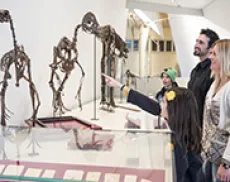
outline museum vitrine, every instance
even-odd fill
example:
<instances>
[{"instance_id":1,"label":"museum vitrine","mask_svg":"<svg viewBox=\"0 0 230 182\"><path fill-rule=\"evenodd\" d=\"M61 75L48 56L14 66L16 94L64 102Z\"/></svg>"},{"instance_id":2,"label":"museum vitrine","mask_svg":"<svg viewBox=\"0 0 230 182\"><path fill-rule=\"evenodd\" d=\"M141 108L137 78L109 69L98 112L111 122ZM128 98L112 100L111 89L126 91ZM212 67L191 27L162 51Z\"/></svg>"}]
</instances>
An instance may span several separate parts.
<instances>
[{"instance_id":1,"label":"museum vitrine","mask_svg":"<svg viewBox=\"0 0 230 182\"><path fill-rule=\"evenodd\" d=\"M0 149L1 154L0 167L0 181L51 181L59 182L63 181L106 182L173 182L173 153L170 140L170 132L165 130L144 131L136 130L101 130L79 129L71 129L67 130L60 128L36 128L10 126L1 128Z\"/></svg>"}]
</instances>

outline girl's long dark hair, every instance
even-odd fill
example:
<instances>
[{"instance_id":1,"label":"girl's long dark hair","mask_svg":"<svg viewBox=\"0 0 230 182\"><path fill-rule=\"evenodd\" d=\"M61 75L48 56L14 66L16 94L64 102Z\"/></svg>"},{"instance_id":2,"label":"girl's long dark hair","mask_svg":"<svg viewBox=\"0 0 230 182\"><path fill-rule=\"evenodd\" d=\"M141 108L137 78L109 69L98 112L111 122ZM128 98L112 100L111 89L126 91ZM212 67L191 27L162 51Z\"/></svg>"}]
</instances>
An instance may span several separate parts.
<instances>
[{"instance_id":1,"label":"girl's long dark hair","mask_svg":"<svg viewBox=\"0 0 230 182\"><path fill-rule=\"evenodd\" d=\"M169 126L174 133L175 138L177 143L181 144L186 151L200 152L201 151L201 147L202 131L199 125L199 123L198 108L196 100L191 90L185 89L187 88L178 87L174 87L168 90L170 91L174 91L176 95L174 99L175 100L167 101L168 115L168 122Z\"/></svg>"}]
</instances>

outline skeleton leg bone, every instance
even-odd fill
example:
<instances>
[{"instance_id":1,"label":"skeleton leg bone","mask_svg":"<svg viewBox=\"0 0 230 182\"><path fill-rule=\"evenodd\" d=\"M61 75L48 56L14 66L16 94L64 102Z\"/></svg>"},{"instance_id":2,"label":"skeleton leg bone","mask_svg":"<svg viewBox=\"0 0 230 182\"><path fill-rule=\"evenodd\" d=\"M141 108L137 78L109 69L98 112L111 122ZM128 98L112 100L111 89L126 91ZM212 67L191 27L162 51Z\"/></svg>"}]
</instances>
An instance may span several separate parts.
<instances>
[{"instance_id":1,"label":"skeleton leg bone","mask_svg":"<svg viewBox=\"0 0 230 182\"><path fill-rule=\"evenodd\" d=\"M57 113L58 108L56 103L57 91L54 85L53 80L54 76L56 73L54 69L52 69L51 77L49 83L50 87L51 87L53 94L53 99L52 103L53 109L53 116L55 116L56 111Z\"/></svg>"},{"instance_id":2,"label":"skeleton leg bone","mask_svg":"<svg viewBox=\"0 0 230 182\"><path fill-rule=\"evenodd\" d=\"M115 78L116 75L115 64L116 59L114 54L113 57L112 55L110 60L111 62L111 69L110 67L111 71L111 77ZM110 101L109 102L110 106L115 107L116 105L115 106L114 95L114 88L111 87L110 90Z\"/></svg>"},{"instance_id":3,"label":"skeleton leg bone","mask_svg":"<svg viewBox=\"0 0 230 182\"><path fill-rule=\"evenodd\" d=\"M40 104L40 99L38 93L34 84L31 80L31 78L27 78L26 76L23 76L24 80L28 82L29 83L30 95L32 104L33 112L33 113L30 119L28 120L31 120L33 123L33 128L37 122L40 122L37 120L37 116L38 110L39 109L41 102ZM35 105L35 97L37 101L37 104L35 108Z\"/></svg>"},{"instance_id":4,"label":"skeleton leg bone","mask_svg":"<svg viewBox=\"0 0 230 182\"><path fill-rule=\"evenodd\" d=\"M28 57L27 62L27 67L28 79L24 74L23 77L29 84L30 94L32 103L33 111L32 119L35 120L37 119L37 113L41 103L40 104L40 99L36 88L34 82L32 80L31 69L30 60ZM35 108L35 96L37 101L37 105Z\"/></svg>"},{"instance_id":5,"label":"skeleton leg bone","mask_svg":"<svg viewBox=\"0 0 230 182\"><path fill-rule=\"evenodd\" d=\"M65 83L69 76L69 73L66 73L64 78L61 84L57 90L56 92L56 96L55 101L56 99L58 110L59 108L59 114L64 114L64 113L63 109L67 111L71 111L71 110L65 107L63 103L62 96L62 94L61 94L63 90L64 86Z\"/></svg>"},{"instance_id":6,"label":"skeleton leg bone","mask_svg":"<svg viewBox=\"0 0 230 182\"><path fill-rule=\"evenodd\" d=\"M52 90L53 94L53 99L52 103L53 109L53 116L55 116L58 109L57 100L57 94L58 96L57 90L54 85L54 80L53 82L54 76L55 74L57 78L58 73L57 75L56 71L59 63L57 61L57 48L55 47L53 47L53 62L54 63L50 64L51 70L51 76L49 82L49 84ZM59 78L58 80L60 83L61 86L61 82L59 76L58 79Z\"/></svg>"},{"instance_id":7,"label":"skeleton leg bone","mask_svg":"<svg viewBox=\"0 0 230 182\"><path fill-rule=\"evenodd\" d=\"M107 104L106 103L106 98L105 94L106 88L106 84L105 77L103 76L101 76L101 100L100 104L103 105ZM105 65L106 67L105 63L105 59L106 55L105 57L106 46L104 42L103 45L103 49L101 61L101 73L105 74Z\"/></svg>"},{"instance_id":8,"label":"skeleton leg bone","mask_svg":"<svg viewBox=\"0 0 230 182\"><path fill-rule=\"evenodd\" d=\"M78 94L74 97L79 99L78 100L79 107L82 111L81 95L81 91L83 82L85 77L85 73L82 67L78 61L77 60L75 61L77 65L78 65L81 70L82 74L82 76L80 80L80 83L77 93Z\"/></svg>"},{"instance_id":9,"label":"skeleton leg bone","mask_svg":"<svg viewBox=\"0 0 230 182\"><path fill-rule=\"evenodd\" d=\"M107 51L108 55L107 53L107 62L108 72L107 74L112 77L115 78L115 46L113 41L113 39L114 41L113 36L111 37L110 38L107 43L108 44ZM111 112L115 111L114 110L115 105L114 98L114 88L110 87L109 90L109 100L107 102L108 110Z\"/></svg>"},{"instance_id":10,"label":"skeleton leg bone","mask_svg":"<svg viewBox=\"0 0 230 182\"><path fill-rule=\"evenodd\" d=\"M110 51L109 49L110 53L110 56L108 61L110 61L110 76L114 78L115 78L116 74L116 69L115 71L116 65L116 61L115 48L116 50L115 43L115 33L112 31L110 43L110 47L109 45ZM115 106L114 95L114 88L111 87L110 90L110 98L109 103L111 107L115 107L116 105Z\"/></svg>"}]
</instances>

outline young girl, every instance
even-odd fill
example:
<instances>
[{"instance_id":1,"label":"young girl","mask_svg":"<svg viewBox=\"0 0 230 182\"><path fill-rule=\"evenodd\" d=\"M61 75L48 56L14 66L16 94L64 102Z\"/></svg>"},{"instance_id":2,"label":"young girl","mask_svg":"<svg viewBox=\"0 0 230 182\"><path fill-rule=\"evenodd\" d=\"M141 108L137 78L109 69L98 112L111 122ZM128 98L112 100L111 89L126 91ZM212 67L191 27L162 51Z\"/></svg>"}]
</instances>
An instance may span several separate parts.
<instances>
[{"instance_id":1,"label":"young girl","mask_svg":"<svg viewBox=\"0 0 230 182\"><path fill-rule=\"evenodd\" d=\"M202 138L201 130L199 127L199 121L197 108L197 104L194 96L192 92L185 88L177 87L173 87L166 92L160 105L155 101L146 96L145 96L138 92L123 85L111 77L104 75L106 78L107 85L114 87L118 87L124 91L124 95L128 96L127 101L138 106L144 110L154 115L160 115L166 119L170 128L173 132L172 141L175 144L174 147L176 168L177 182L195 182L196 180L197 173L200 169L202 165L202 161L199 154L201 149L201 136Z\"/></svg>"}]
</instances>

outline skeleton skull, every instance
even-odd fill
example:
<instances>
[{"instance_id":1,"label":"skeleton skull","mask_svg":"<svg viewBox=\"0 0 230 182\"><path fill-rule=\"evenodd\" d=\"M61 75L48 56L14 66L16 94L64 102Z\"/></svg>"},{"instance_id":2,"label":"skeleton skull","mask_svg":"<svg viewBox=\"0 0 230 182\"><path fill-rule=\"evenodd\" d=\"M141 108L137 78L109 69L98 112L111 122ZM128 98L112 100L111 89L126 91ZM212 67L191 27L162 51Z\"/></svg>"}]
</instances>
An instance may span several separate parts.
<instances>
[{"instance_id":1,"label":"skeleton skull","mask_svg":"<svg viewBox=\"0 0 230 182\"><path fill-rule=\"evenodd\" d=\"M99 35L99 29L100 27L98 22L95 16L92 12L89 12L83 17L82 22L82 27L83 31L87 32L88 33L95 34L96 36Z\"/></svg>"},{"instance_id":2,"label":"skeleton skull","mask_svg":"<svg viewBox=\"0 0 230 182\"><path fill-rule=\"evenodd\" d=\"M0 23L5 23L9 22L11 17L10 18L10 14L8 10L0 10Z\"/></svg>"}]
</instances>

